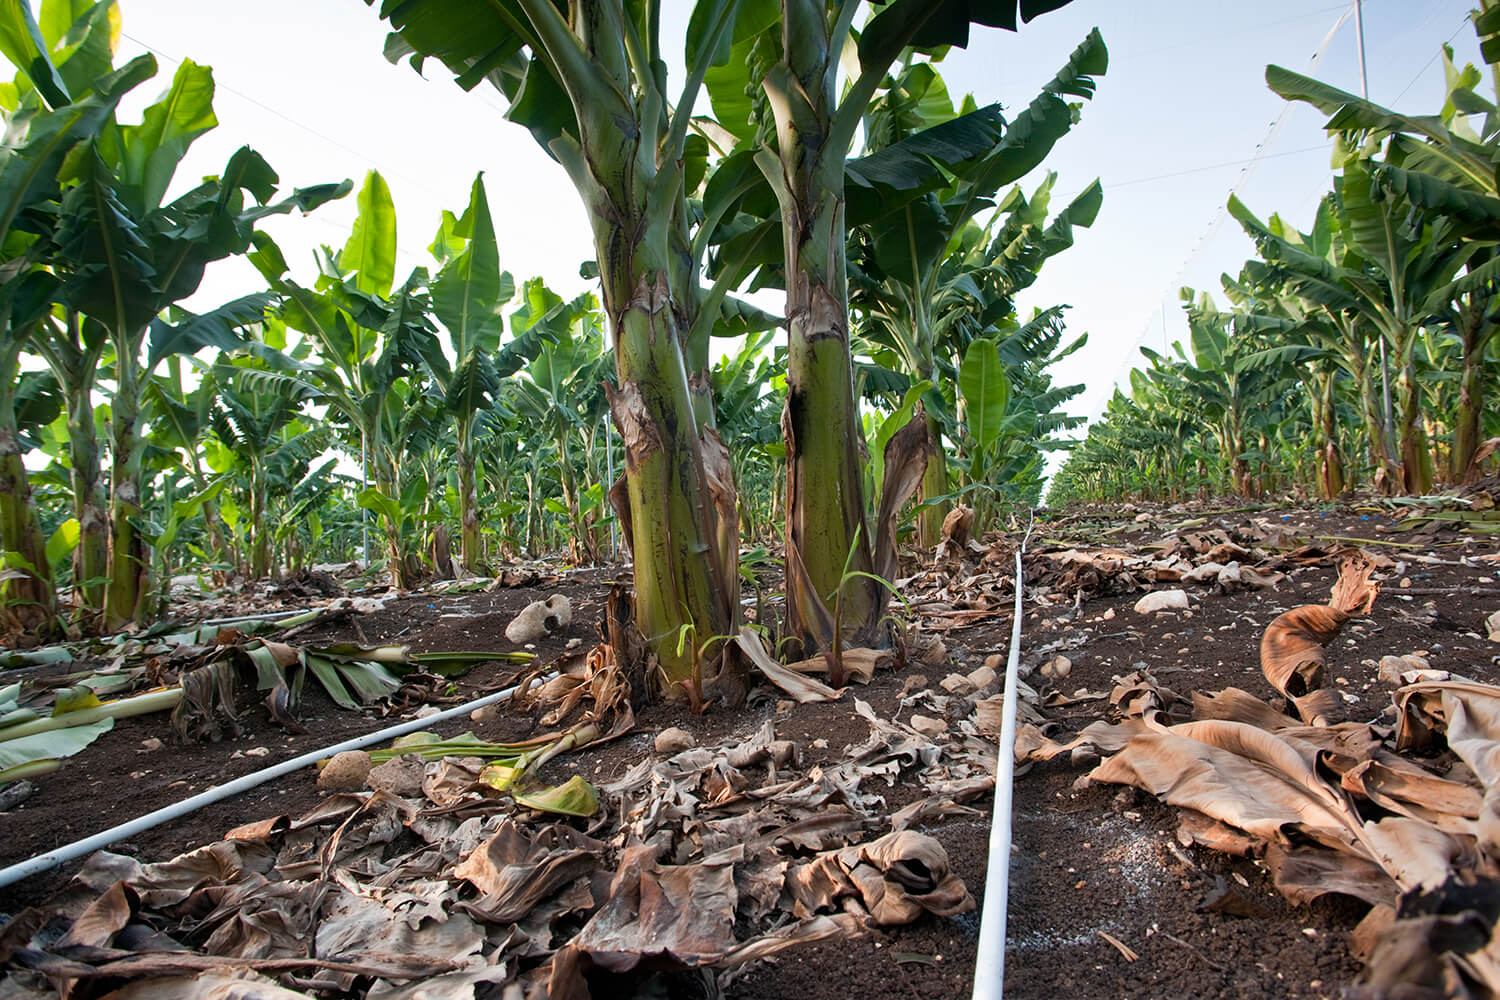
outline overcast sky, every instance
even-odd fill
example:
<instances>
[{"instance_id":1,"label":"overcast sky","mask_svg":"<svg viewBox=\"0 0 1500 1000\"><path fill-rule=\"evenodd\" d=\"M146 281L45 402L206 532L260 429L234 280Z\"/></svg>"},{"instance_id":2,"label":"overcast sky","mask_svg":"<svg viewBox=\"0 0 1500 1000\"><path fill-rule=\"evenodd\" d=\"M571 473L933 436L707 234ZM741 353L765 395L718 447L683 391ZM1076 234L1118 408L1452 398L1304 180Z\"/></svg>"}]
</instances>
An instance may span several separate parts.
<instances>
[{"instance_id":1,"label":"overcast sky","mask_svg":"<svg viewBox=\"0 0 1500 1000\"><path fill-rule=\"evenodd\" d=\"M1071 408L1086 415L1100 406L1143 342L1154 347L1183 335L1176 290L1181 283L1217 291L1220 272L1237 270L1253 247L1221 209L1233 188L1262 217L1276 210L1304 227L1332 177L1321 115L1300 104L1288 112L1272 143L1260 148L1285 105L1263 85L1267 62L1304 72L1349 5L1305 0L1156 0L1147 4L1078 0L1013 32L978 29L968 52L955 52L940 68L951 90L1015 109L1026 105L1093 25L1099 26L1111 51L1111 67L1073 132L1043 167L1061 173L1053 204L1059 207L1097 176L1106 197L1099 220L1068 253L1052 261L1022 303L1025 309L1069 302L1069 331L1090 333L1089 347L1068 361L1060 376L1090 388ZM483 169L501 244L502 265L521 279L539 274L564 294L585 289L577 265L593 255L585 218L571 184L525 130L502 119L502 97L487 87L465 94L436 63L426 78L382 58L385 26L362 0L123 0L122 61L147 49L157 53L162 73L125 112L127 121L168 82L178 60L187 57L214 67L220 127L197 142L179 180L182 186L219 169L234 149L248 142L268 159L288 187L362 176L377 167L390 183L399 217L398 279L423 264L442 209L462 210L475 172ZM1460 61L1477 61L1477 44L1465 20L1471 0L1364 0L1370 97L1400 110L1433 113L1442 105L1441 43L1452 38ZM299 275L312 278L312 249L320 243L342 246L355 213L352 196L312 214L268 223ZM1353 17L1334 34L1314 75L1346 90L1359 90ZM233 260L213 268L195 304L203 308L258 286L250 266ZM665 0L671 22L681 25L687 0Z\"/></svg>"}]
</instances>

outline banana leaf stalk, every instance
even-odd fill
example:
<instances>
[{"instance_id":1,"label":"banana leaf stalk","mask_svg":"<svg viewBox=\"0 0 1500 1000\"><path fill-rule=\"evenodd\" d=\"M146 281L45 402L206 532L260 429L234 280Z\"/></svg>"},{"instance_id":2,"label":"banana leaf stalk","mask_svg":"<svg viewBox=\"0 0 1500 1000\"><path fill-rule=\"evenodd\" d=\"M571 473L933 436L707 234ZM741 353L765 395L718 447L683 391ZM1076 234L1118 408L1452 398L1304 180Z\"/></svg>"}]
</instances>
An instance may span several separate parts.
<instances>
[{"instance_id":1,"label":"banana leaf stalk","mask_svg":"<svg viewBox=\"0 0 1500 1000\"><path fill-rule=\"evenodd\" d=\"M553 734L513 743L491 743L481 740L471 732L444 740L429 732L419 732L397 739L389 749L370 751L371 762L377 764L405 755L414 754L430 761L451 757L507 758L518 759L528 753L547 747L557 736Z\"/></svg>"},{"instance_id":2,"label":"banana leaf stalk","mask_svg":"<svg viewBox=\"0 0 1500 1000\"><path fill-rule=\"evenodd\" d=\"M56 730L88 726L106 719L112 720L174 709L184 693L180 686L154 691L128 698L70 710L62 710L51 716L21 723L0 729L0 743Z\"/></svg>"}]
</instances>

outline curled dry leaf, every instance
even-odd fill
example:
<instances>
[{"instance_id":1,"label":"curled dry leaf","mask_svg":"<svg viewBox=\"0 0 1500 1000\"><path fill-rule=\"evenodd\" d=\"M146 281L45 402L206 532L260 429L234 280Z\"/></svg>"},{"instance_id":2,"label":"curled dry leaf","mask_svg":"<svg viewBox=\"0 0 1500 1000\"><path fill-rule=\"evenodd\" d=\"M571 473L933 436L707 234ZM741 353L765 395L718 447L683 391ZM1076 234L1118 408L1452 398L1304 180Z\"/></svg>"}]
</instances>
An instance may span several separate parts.
<instances>
[{"instance_id":1,"label":"curled dry leaf","mask_svg":"<svg viewBox=\"0 0 1500 1000\"><path fill-rule=\"evenodd\" d=\"M809 863L792 867L787 876L787 886L794 900L794 912L799 918L836 907L841 898L858 898L876 925L889 926L909 923L926 911L938 916L953 916L975 908L975 902L960 879L950 871L945 850L934 838L908 830L890 833L872 842L822 854Z\"/></svg>"},{"instance_id":2,"label":"curled dry leaf","mask_svg":"<svg viewBox=\"0 0 1500 1000\"><path fill-rule=\"evenodd\" d=\"M893 666L895 659L893 652L865 647L841 649L841 655L846 676L862 684L869 684L877 669L887 669ZM819 656L792 662L785 665L786 669L803 674L828 674L828 662L825 656Z\"/></svg>"},{"instance_id":3,"label":"curled dry leaf","mask_svg":"<svg viewBox=\"0 0 1500 1000\"><path fill-rule=\"evenodd\" d=\"M1263 674L1276 690L1295 700L1325 685L1326 648L1352 616L1368 613L1379 591L1379 586L1369 579L1374 567L1367 559L1349 560L1342 566L1328 605L1307 605L1289 610L1273 620L1262 637L1260 655Z\"/></svg>"},{"instance_id":4,"label":"curled dry leaf","mask_svg":"<svg viewBox=\"0 0 1500 1000\"><path fill-rule=\"evenodd\" d=\"M941 527L941 538L943 543L949 543L958 548L962 548L967 544L975 515L974 508L962 504L953 508L945 517Z\"/></svg>"}]
</instances>

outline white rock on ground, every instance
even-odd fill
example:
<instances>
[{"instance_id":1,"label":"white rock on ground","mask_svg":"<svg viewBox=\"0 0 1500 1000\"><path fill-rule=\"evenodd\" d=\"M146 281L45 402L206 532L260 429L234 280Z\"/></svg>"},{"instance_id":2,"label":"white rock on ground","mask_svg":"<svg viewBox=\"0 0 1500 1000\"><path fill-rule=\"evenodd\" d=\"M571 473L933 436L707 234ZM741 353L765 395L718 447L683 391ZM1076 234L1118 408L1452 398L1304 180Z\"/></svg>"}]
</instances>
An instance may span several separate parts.
<instances>
[{"instance_id":1,"label":"white rock on ground","mask_svg":"<svg viewBox=\"0 0 1500 1000\"><path fill-rule=\"evenodd\" d=\"M542 639L558 629L569 625L571 621L571 603L565 595L556 594L543 601L533 602L520 612L505 629L506 637L515 644L522 645Z\"/></svg>"},{"instance_id":2,"label":"white rock on ground","mask_svg":"<svg viewBox=\"0 0 1500 1000\"><path fill-rule=\"evenodd\" d=\"M693 748L696 744L695 738L689 733L678 727L670 727L657 735L655 739L655 749L657 753L671 755Z\"/></svg>"},{"instance_id":3,"label":"white rock on ground","mask_svg":"<svg viewBox=\"0 0 1500 1000\"><path fill-rule=\"evenodd\" d=\"M1500 611L1497 611L1488 617L1486 622L1488 633L1488 637L1491 641L1500 642Z\"/></svg>"},{"instance_id":4,"label":"white rock on ground","mask_svg":"<svg viewBox=\"0 0 1500 1000\"><path fill-rule=\"evenodd\" d=\"M1180 589L1171 589L1148 593L1135 603L1134 610L1140 614L1150 614L1166 610L1186 610L1189 606L1189 600L1186 592Z\"/></svg>"}]
</instances>

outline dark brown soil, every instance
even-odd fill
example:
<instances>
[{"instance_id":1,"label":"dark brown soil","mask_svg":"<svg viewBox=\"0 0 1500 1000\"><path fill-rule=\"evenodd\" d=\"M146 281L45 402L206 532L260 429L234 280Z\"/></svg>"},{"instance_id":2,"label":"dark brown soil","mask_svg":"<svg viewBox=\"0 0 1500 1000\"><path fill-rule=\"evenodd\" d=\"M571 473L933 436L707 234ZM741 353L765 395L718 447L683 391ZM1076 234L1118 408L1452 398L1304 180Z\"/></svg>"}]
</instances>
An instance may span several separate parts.
<instances>
[{"instance_id":1,"label":"dark brown soil","mask_svg":"<svg viewBox=\"0 0 1500 1000\"><path fill-rule=\"evenodd\" d=\"M1177 846L1175 812L1145 794L1104 785L1073 790L1078 773L1062 758L1016 778L1005 992L1013 997L1333 997L1356 979L1360 966L1348 951L1347 934L1363 913L1358 903L1294 906L1282 900L1257 862ZM1397 561L1371 617L1352 624L1330 650L1330 667L1351 719L1374 720L1390 705L1389 689L1362 660L1419 652L1435 667L1491 683L1500 680L1496 646L1485 638L1484 618L1500 608L1500 563L1475 559L1498 551L1495 536L1399 532L1385 516L1346 511L1209 513L1179 508L1137 525L1134 511L1054 523L1032 539L1133 548L1159 540L1175 521L1204 516L1230 524L1268 515L1302 537L1367 538L1369 549ZM258 706L243 713L247 730L238 740L175 748L164 715L126 720L55 774L37 780L33 797L0 818L0 866L20 861L236 777L396 721L341 711L309 687L298 715L311 732L288 736ZM1257 646L1263 627L1283 609L1326 600L1337 569L1330 563L1296 570L1275 590L1219 594L1191 584L1192 611L1142 616L1131 610L1139 590L1027 609L1022 648L1030 657L1053 642L1074 661L1063 689L1109 690L1111 678L1144 664L1161 682L1183 694L1238 686L1269 700L1274 694L1259 673ZM971 913L785 952L727 977L724 993L743 1000L824 995L833 983L842 995L877 999L965 996L971 989L980 921ZM553 582L486 593L410 597L298 636L300 642L340 639L410 643L414 649L513 649L502 633L514 614L532 600L563 592L573 601L574 622L535 649L541 661L558 656L571 638L591 644L614 570L563 574ZM552 762L554 771L607 781L649 753L654 732L678 724L709 745L752 732L768 718L811 762L834 761L869 734L850 700L794 707L761 689L743 712L692 717L666 705L645 709L632 736ZM309 768L130 839L111 849L156 861L218 838L230 827L272 815L301 813L319 800ZM885 718L895 713L906 676L919 670L935 682L951 670L971 671L1009 644L1008 609L943 634L953 663L883 675L856 693ZM931 829L976 897L983 898L990 818L988 801ZM12 913L55 892L70 874L68 868L0 890L0 912ZM465 700L504 686L516 669L488 663L455 682L449 696ZM531 719L503 718L487 725L452 721L437 732L498 737L528 729ZM1103 711L1097 700L1043 712L1067 728L1080 728ZM1204 906L1227 890L1244 916ZM896 785L886 795L893 810L918 796ZM148 752L141 743L154 736L168 746Z\"/></svg>"}]
</instances>

